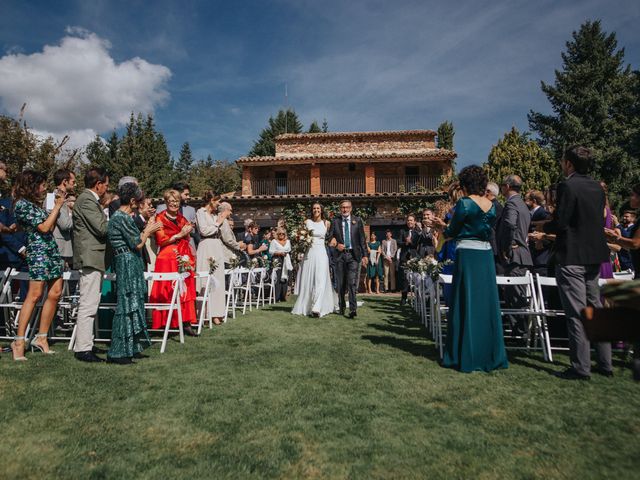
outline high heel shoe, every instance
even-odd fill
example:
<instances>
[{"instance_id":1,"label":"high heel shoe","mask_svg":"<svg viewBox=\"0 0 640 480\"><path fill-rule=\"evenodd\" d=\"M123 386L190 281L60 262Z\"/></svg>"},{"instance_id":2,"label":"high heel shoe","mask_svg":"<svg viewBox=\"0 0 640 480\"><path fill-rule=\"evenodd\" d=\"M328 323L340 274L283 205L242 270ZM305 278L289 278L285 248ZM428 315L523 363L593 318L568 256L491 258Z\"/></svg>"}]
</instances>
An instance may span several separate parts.
<instances>
[{"instance_id":1,"label":"high heel shoe","mask_svg":"<svg viewBox=\"0 0 640 480\"><path fill-rule=\"evenodd\" d=\"M25 337L23 336L16 336L15 335L14 340L11 344L12 354L14 362L15 361L26 361L27 359L24 355L24 347ZM23 352L22 356L16 356L17 341L19 341L22 340L23 344Z\"/></svg>"},{"instance_id":2,"label":"high heel shoe","mask_svg":"<svg viewBox=\"0 0 640 480\"><path fill-rule=\"evenodd\" d=\"M36 342L36 338L40 337L41 338L47 338L48 334L46 333L39 334L41 333L37 334L36 334L34 339L30 343L30 347L33 353L34 349L34 348L39 350L42 353L52 355L50 354L55 354L56 352L50 349L49 349L45 351L42 345L41 345Z\"/></svg>"}]
</instances>

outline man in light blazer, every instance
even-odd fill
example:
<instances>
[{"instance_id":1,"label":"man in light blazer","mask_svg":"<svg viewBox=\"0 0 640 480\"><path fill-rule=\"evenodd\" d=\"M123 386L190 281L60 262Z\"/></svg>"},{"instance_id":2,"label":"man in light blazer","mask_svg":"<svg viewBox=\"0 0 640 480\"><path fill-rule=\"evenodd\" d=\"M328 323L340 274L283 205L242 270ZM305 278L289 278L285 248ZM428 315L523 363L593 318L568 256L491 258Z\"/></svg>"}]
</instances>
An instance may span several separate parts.
<instances>
[{"instance_id":1,"label":"man in light blazer","mask_svg":"<svg viewBox=\"0 0 640 480\"><path fill-rule=\"evenodd\" d=\"M505 276L525 276L533 263L528 244L528 236L531 220L531 215L529 209L520 195L520 191L522 187L522 179L516 175L508 175L504 180L502 186L502 192L506 200L496 231L496 240L498 252L498 259L503 267ZM504 288L504 295L505 303L508 308L521 308L527 305L526 288L522 286ZM527 318L521 315L509 317L514 335L522 336L527 335Z\"/></svg>"},{"instance_id":2,"label":"man in light blazer","mask_svg":"<svg viewBox=\"0 0 640 480\"><path fill-rule=\"evenodd\" d=\"M381 246L383 259L384 287L385 292L395 291L396 287L396 274L395 257L398 249L396 240L392 236L391 230L386 230L386 237L382 242Z\"/></svg>"},{"instance_id":3,"label":"man in light blazer","mask_svg":"<svg viewBox=\"0 0 640 480\"><path fill-rule=\"evenodd\" d=\"M89 169L85 175L85 190L78 196L73 210L74 256L74 267L80 270L79 299L76 333L76 338L74 346L75 356L78 360L88 362L100 362L105 361L93 353L94 325L97 316L101 293L101 281L106 267L107 219L100 204L100 200L107 191L109 184L109 176L104 168L98 167Z\"/></svg>"},{"instance_id":4,"label":"man in light blazer","mask_svg":"<svg viewBox=\"0 0 640 480\"><path fill-rule=\"evenodd\" d=\"M358 286L357 281L360 263L366 266L368 262L367 251L363 221L358 217L351 214L352 208L351 200L343 200L340 204L340 215L336 215L331 222L326 237L331 246L335 246L337 249L335 269L336 283L338 293L340 314L344 314L346 305L344 296L347 289L349 294L349 318L357 317L357 308L356 295Z\"/></svg>"},{"instance_id":5,"label":"man in light blazer","mask_svg":"<svg viewBox=\"0 0 640 480\"><path fill-rule=\"evenodd\" d=\"M573 146L566 149L560 163L566 179L558 184L557 195L557 207L554 211L552 220L543 226L545 233L556 233L555 250L557 285L567 324L571 367L557 375L561 378L569 380L589 380L591 371L591 353L590 344L580 317L581 311L588 305L597 308L602 307L598 282L601 262L609 260L609 250L604 232L603 214L605 207L605 193L599 183L587 175L593 161L591 149L581 146ZM611 343L596 343L598 365L597 372L607 377L613 376L611 350Z\"/></svg>"}]
</instances>

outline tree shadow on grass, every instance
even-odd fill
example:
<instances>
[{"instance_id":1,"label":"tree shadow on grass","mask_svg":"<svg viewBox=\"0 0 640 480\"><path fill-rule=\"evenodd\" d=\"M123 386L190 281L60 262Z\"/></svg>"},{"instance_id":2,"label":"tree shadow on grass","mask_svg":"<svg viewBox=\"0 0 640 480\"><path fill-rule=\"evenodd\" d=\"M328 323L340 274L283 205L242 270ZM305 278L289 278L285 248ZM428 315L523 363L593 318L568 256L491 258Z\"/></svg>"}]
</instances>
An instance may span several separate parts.
<instances>
[{"instance_id":1,"label":"tree shadow on grass","mask_svg":"<svg viewBox=\"0 0 640 480\"><path fill-rule=\"evenodd\" d=\"M366 326L382 332L390 333L402 336L425 338L427 338L427 331L419 325L412 325L410 329L405 324L405 322L390 321L385 324L374 324L370 323Z\"/></svg>"},{"instance_id":2,"label":"tree shadow on grass","mask_svg":"<svg viewBox=\"0 0 640 480\"><path fill-rule=\"evenodd\" d=\"M417 343L411 340L388 336L363 335L361 338L368 341L375 345L385 345L402 350L416 356L438 362L439 357L438 353L434 345L432 345L421 343Z\"/></svg>"},{"instance_id":3,"label":"tree shadow on grass","mask_svg":"<svg viewBox=\"0 0 640 480\"><path fill-rule=\"evenodd\" d=\"M540 364L544 360L532 356L524 351L507 351L508 359L510 363L522 366L546 373L550 375L554 375L559 371L556 367L562 366L558 363L548 363Z\"/></svg>"}]
</instances>

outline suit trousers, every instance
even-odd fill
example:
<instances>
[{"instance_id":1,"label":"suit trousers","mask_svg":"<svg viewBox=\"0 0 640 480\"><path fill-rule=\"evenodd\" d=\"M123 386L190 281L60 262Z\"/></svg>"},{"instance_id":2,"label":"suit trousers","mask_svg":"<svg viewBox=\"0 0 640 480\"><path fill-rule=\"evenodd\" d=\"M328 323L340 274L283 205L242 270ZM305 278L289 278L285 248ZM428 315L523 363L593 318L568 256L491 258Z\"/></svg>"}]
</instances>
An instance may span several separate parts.
<instances>
[{"instance_id":1,"label":"suit trousers","mask_svg":"<svg viewBox=\"0 0 640 480\"><path fill-rule=\"evenodd\" d=\"M339 305L339 309L342 313L345 309L345 294L348 289L349 301L349 308L350 312L356 312L357 308L356 300L358 271L360 264L354 257L351 252L343 252L337 256L335 265L336 281L336 288L338 293Z\"/></svg>"},{"instance_id":2,"label":"suit trousers","mask_svg":"<svg viewBox=\"0 0 640 480\"><path fill-rule=\"evenodd\" d=\"M503 296L506 308L514 309L518 309L526 307L528 303L525 286L505 286L503 289ZM508 315L513 332L517 334L523 334L527 333L527 317L520 315ZM503 275L510 277L518 277L525 276L528 271L528 267L512 263L504 267Z\"/></svg>"},{"instance_id":3,"label":"suit trousers","mask_svg":"<svg viewBox=\"0 0 640 480\"><path fill-rule=\"evenodd\" d=\"M80 270L79 291L79 299L76 330L76 338L74 348L74 352L86 352L92 350L94 343L94 327L101 298L101 285L103 273L102 271L90 268L84 268Z\"/></svg>"},{"instance_id":4,"label":"suit trousers","mask_svg":"<svg viewBox=\"0 0 640 480\"><path fill-rule=\"evenodd\" d=\"M581 375L589 375L591 370L591 363L590 344L580 318L581 311L588 305L598 308L602 306L600 298L600 293L598 284L600 265L568 265L564 266L558 265L556 269L556 277L562 305L565 312L569 339L570 359L572 367ZM612 356L610 343L597 343L596 347L598 364L601 369L608 371L612 371Z\"/></svg>"},{"instance_id":5,"label":"suit trousers","mask_svg":"<svg viewBox=\"0 0 640 480\"><path fill-rule=\"evenodd\" d=\"M384 286L385 292L395 291L396 287L396 269L394 260L392 258L391 260L383 259Z\"/></svg>"}]
</instances>

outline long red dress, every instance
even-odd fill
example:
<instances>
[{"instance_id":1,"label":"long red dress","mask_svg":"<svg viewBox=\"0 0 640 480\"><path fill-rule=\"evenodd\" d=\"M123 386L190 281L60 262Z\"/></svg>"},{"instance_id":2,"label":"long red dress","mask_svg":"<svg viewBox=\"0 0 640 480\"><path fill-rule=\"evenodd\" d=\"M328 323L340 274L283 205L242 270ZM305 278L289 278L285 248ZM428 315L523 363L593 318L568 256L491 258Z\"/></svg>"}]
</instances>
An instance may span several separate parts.
<instances>
[{"instance_id":1,"label":"long red dress","mask_svg":"<svg viewBox=\"0 0 640 480\"><path fill-rule=\"evenodd\" d=\"M183 227L189 223L182 214L178 213L175 222L166 217L166 210L157 215L157 221L161 222L163 227L155 233L157 244L160 248L156 260L154 272L178 272L178 266L177 255L187 255L193 268L188 278L185 279L186 293L181 297L180 301L183 323L196 323L196 317L195 302L196 298L195 271L195 259L189 241L189 237L180 239L174 243L165 244L171 237L180 233ZM154 282L150 296L150 303L170 303L173 292L173 282ZM152 314L152 328L157 329L165 327L168 316L168 310L155 310ZM171 328L178 328L178 312L174 311L171 323Z\"/></svg>"}]
</instances>

